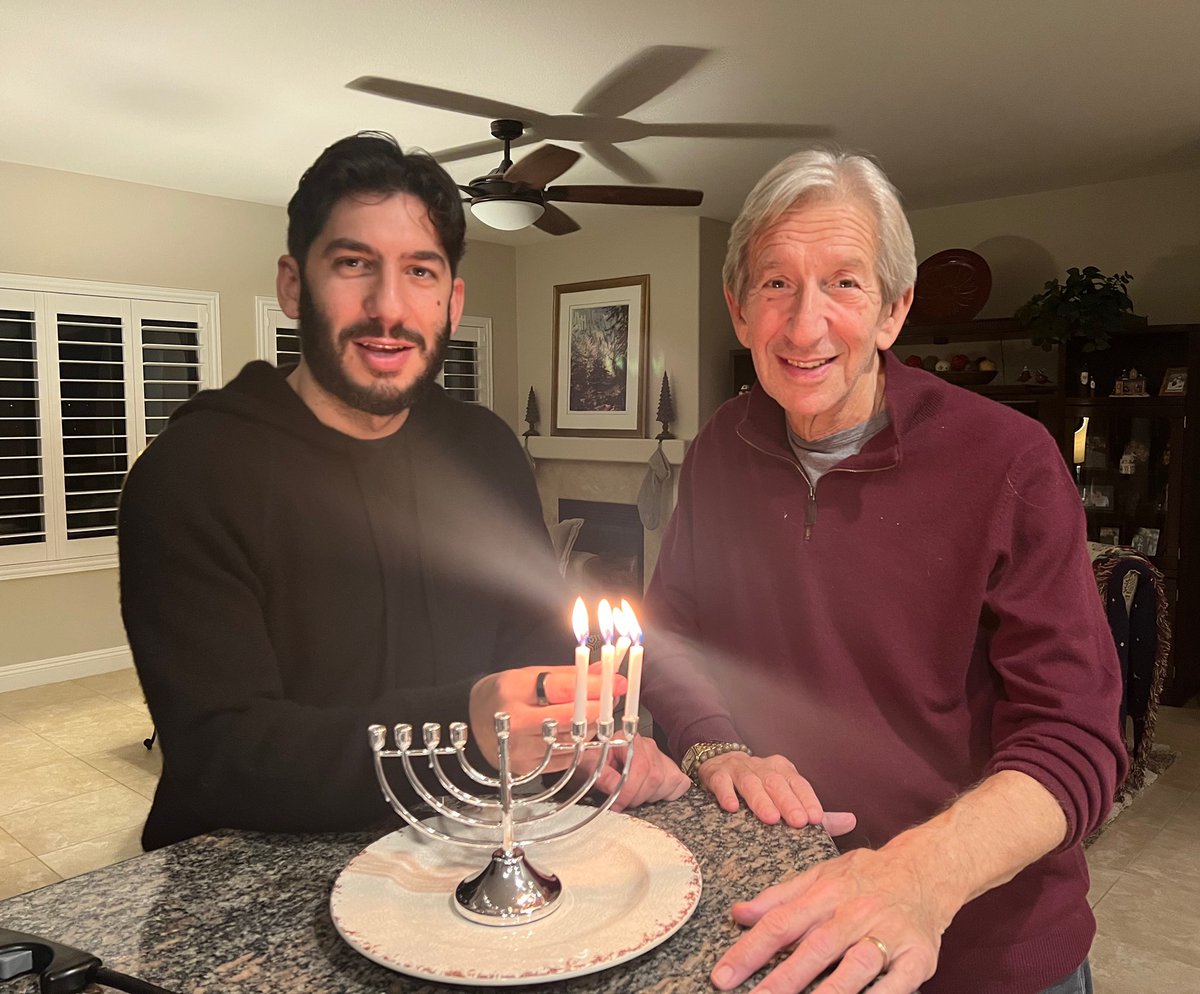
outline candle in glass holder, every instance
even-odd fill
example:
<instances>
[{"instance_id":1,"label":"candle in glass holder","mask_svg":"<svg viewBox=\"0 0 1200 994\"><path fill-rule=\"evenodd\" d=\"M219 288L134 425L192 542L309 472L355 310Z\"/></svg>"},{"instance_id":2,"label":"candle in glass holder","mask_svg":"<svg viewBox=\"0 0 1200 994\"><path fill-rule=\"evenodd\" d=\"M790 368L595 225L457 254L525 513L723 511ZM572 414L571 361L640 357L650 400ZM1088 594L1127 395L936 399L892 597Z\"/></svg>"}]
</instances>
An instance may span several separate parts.
<instances>
[{"instance_id":1,"label":"candle in glass holder","mask_svg":"<svg viewBox=\"0 0 1200 994\"><path fill-rule=\"evenodd\" d=\"M604 642L601 648L601 689L599 721L611 720L613 716L613 696L615 672L615 647L613 643L613 617L611 608L607 599L601 599L598 608L598 622Z\"/></svg>"},{"instance_id":2,"label":"candle in glass holder","mask_svg":"<svg viewBox=\"0 0 1200 994\"><path fill-rule=\"evenodd\" d=\"M574 656L575 668L575 687L574 708L572 718L573 722L586 722L587 718L588 676L590 653L587 643L588 637L588 620L587 611L582 598L578 597L575 603L572 616L573 629L578 643Z\"/></svg>"}]
</instances>

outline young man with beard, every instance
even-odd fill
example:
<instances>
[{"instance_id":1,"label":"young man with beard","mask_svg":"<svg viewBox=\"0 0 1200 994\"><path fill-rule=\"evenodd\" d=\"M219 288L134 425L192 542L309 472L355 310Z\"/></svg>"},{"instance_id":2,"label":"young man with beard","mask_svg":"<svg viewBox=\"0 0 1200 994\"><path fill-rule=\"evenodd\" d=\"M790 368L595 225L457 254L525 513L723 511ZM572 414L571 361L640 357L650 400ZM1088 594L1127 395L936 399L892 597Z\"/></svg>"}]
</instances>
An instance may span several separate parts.
<instances>
[{"instance_id":1,"label":"young man with beard","mask_svg":"<svg viewBox=\"0 0 1200 994\"><path fill-rule=\"evenodd\" d=\"M491 715L501 709L512 715L515 765L541 754L541 720L570 721L574 689L565 591L561 588L531 475L513 433L489 411L450 400L434 382L463 306L464 219L458 189L427 154L404 154L390 136L365 132L330 145L306 173L289 205L288 253L278 261L277 292L282 309L299 322L303 358L292 370L252 361L225 389L202 392L183 407L130 471L122 497L119 528L122 614L162 749L164 770L142 838L148 849L222 827L275 831L333 831L366 827L389 817L375 780L365 728L372 723L468 720L484 757L496 758ZM683 793L689 781L648 742L620 802L626 806Z\"/></svg>"}]
</instances>

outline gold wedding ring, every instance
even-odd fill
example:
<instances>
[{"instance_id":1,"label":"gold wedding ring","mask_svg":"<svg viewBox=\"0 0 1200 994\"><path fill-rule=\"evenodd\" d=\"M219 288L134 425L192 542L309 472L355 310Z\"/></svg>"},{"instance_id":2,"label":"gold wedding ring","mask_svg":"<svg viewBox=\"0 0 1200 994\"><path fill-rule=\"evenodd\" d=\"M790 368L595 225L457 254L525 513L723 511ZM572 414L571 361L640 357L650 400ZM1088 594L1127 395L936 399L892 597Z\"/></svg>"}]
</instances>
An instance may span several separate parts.
<instances>
[{"instance_id":1,"label":"gold wedding ring","mask_svg":"<svg viewBox=\"0 0 1200 994\"><path fill-rule=\"evenodd\" d=\"M545 692L545 678L549 675L548 671L540 671L537 675L535 683L535 691L537 704L544 707L550 704Z\"/></svg>"},{"instance_id":2,"label":"gold wedding ring","mask_svg":"<svg viewBox=\"0 0 1200 994\"><path fill-rule=\"evenodd\" d=\"M880 970L880 974L887 971L890 963L890 952L888 946L881 940L871 935L867 935L863 937L863 941L867 941L875 945L883 957L883 964Z\"/></svg>"}]
</instances>

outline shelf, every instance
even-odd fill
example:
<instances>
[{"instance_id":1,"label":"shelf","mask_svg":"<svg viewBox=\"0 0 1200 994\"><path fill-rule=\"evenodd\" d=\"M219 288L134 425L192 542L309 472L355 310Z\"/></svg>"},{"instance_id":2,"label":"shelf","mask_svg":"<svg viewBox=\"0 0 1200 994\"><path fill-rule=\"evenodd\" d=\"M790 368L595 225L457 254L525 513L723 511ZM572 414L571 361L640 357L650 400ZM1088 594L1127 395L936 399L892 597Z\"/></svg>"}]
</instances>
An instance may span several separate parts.
<instances>
[{"instance_id":1,"label":"shelf","mask_svg":"<svg viewBox=\"0 0 1200 994\"><path fill-rule=\"evenodd\" d=\"M1006 339L1029 340L1028 330L1013 318L988 318L965 322L930 325L905 324L895 344L901 346L923 344L947 344L954 342L996 341Z\"/></svg>"},{"instance_id":2,"label":"shelf","mask_svg":"<svg viewBox=\"0 0 1200 994\"><path fill-rule=\"evenodd\" d=\"M1109 414L1118 413L1139 416L1151 416L1158 415L1170 417L1182 415L1186 398L1178 396L1161 397L1157 396L1128 396L1118 397L1064 398L1064 406L1073 410L1094 410Z\"/></svg>"}]
</instances>

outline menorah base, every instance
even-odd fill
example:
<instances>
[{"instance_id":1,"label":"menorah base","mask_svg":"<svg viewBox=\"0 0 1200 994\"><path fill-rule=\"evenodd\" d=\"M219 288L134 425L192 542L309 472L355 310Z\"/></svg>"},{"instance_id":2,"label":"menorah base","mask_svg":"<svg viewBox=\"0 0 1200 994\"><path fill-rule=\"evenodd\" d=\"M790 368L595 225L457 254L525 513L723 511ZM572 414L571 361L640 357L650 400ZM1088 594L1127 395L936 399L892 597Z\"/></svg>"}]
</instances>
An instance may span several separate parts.
<instances>
[{"instance_id":1,"label":"menorah base","mask_svg":"<svg viewBox=\"0 0 1200 994\"><path fill-rule=\"evenodd\" d=\"M456 887L454 908L464 917L473 922L493 926L510 926L526 924L545 917L557 909L563 886L556 875L541 873L529 863L519 846L507 852L502 847L495 850L487 867L474 876L465 879Z\"/></svg>"}]
</instances>

